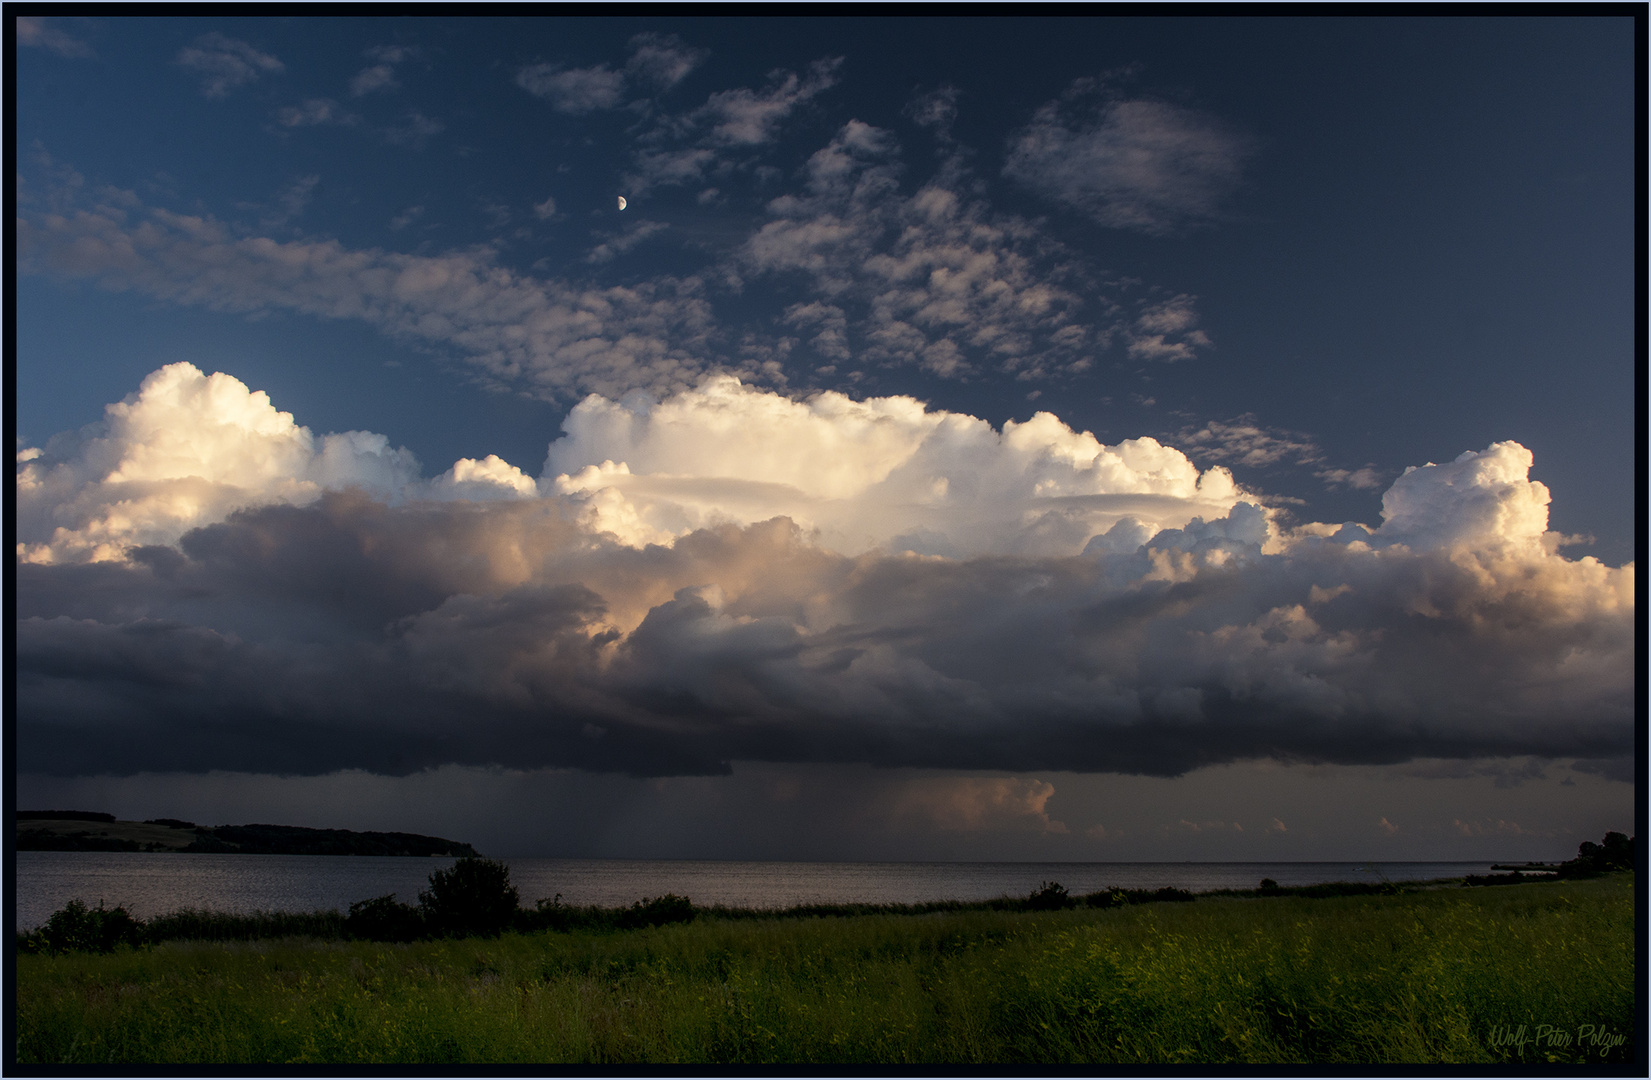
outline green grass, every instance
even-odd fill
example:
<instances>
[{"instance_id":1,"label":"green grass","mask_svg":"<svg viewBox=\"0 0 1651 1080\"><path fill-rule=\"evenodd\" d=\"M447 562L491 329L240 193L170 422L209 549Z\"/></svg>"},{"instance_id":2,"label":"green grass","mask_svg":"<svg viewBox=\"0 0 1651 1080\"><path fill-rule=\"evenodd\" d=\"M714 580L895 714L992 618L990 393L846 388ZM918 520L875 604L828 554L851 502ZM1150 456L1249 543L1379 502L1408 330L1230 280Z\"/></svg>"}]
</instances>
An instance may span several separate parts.
<instances>
[{"instance_id":1,"label":"green grass","mask_svg":"<svg viewBox=\"0 0 1651 1080\"><path fill-rule=\"evenodd\" d=\"M106 955L18 956L14 1032L19 1063L876 1062L1314 1062L1459 1062L1628 1061L1636 1047L1633 874L1600 880L1335 898L1204 898L1195 902L1042 912L969 911L839 918L729 919L712 917L629 932L579 931L394 945L299 938L244 942L173 942ZM1609 1050L1575 1040L1585 1024L1628 1038ZM1524 1025L1526 1044L1496 1045L1495 1035Z\"/></svg>"}]
</instances>

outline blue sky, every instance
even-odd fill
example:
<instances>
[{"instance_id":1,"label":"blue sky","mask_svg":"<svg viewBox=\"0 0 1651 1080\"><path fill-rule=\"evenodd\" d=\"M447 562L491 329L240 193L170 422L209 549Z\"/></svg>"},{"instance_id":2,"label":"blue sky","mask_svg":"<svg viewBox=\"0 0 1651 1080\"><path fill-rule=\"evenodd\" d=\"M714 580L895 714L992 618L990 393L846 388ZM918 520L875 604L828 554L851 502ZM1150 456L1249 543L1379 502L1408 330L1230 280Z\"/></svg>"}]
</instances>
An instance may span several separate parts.
<instances>
[{"instance_id":1,"label":"blue sky","mask_svg":"<svg viewBox=\"0 0 1651 1080\"><path fill-rule=\"evenodd\" d=\"M790 807L801 854L966 857L1313 857L1570 851L1631 807L1634 503L1633 23L1630 19L27 19L17 24L20 778L25 794L118 803L143 817L314 813L401 829L417 785L491 791L491 815L423 819L426 830L546 853L787 853L754 824ZM1304 831L1266 801L1297 784L1292 812L1365 784L1372 794L1348 822ZM524 800L603 806L574 836L512 831ZM346 668L421 703L405 727L339 695ZM670 842L640 840L706 798L731 806ZM159 691L141 673L189 655L196 688ZM851 790L864 818L834 832L812 816ZM107 754L84 748L87 724L109 734Z\"/></svg>"}]
</instances>

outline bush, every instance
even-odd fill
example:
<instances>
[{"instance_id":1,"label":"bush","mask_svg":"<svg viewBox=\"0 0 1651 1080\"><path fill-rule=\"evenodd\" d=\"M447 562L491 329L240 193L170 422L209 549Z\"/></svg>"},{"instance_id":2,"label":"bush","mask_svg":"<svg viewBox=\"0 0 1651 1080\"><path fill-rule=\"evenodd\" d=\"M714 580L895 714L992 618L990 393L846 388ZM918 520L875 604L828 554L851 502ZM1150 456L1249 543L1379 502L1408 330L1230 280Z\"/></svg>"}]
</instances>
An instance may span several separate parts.
<instances>
[{"instance_id":1,"label":"bush","mask_svg":"<svg viewBox=\"0 0 1651 1080\"><path fill-rule=\"evenodd\" d=\"M1074 902L1065 887L1057 882L1045 881L1029 895L1026 904L1029 910L1059 910L1072 906Z\"/></svg>"},{"instance_id":2,"label":"bush","mask_svg":"<svg viewBox=\"0 0 1651 1080\"><path fill-rule=\"evenodd\" d=\"M1273 879L1269 878L1265 878L1261 880L1259 887L1262 892L1274 892L1278 891L1279 887L1278 883Z\"/></svg>"},{"instance_id":3,"label":"bush","mask_svg":"<svg viewBox=\"0 0 1651 1080\"><path fill-rule=\"evenodd\" d=\"M396 901L393 893L365 900L351 903L344 924L345 934L352 938L383 942L410 942L421 936L425 927L419 909Z\"/></svg>"},{"instance_id":4,"label":"bush","mask_svg":"<svg viewBox=\"0 0 1651 1080\"><path fill-rule=\"evenodd\" d=\"M425 924L434 934L458 937L474 936L493 937L509 927L519 907L519 891L510 883L508 866L500 861L478 858L461 858L450 868L433 872L430 876L430 890L419 892L419 906Z\"/></svg>"},{"instance_id":5,"label":"bush","mask_svg":"<svg viewBox=\"0 0 1651 1080\"><path fill-rule=\"evenodd\" d=\"M648 926L656 926L671 923L684 923L693 921L696 913L689 899L671 894L666 894L654 899L644 899L633 904L631 908L621 911L616 920L616 925L621 929L632 929Z\"/></svg>"},{"instance_id":6,"label":"bush","mask_svg":"<svg viewBox=\"0 0 1651 1080\"><path fill-rule=\"evenodd\" d=\"M20 943L26 951L41 951L49 953L74 952L110 953L120 946L135 947L143 942L143 924L134 918L121 906L105 910L101 901L96 909L91 909L76 898L51 915L46 925L36 933L25 936Z\"/></svg>"}]
</instances>

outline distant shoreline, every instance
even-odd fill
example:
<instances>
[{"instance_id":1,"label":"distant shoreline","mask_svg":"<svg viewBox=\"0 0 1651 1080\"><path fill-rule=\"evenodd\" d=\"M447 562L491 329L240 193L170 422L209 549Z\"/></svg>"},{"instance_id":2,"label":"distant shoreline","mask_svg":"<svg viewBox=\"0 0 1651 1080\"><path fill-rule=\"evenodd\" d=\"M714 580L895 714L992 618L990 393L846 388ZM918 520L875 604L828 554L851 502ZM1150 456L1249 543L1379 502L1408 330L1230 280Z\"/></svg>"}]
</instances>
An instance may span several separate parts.
<instances>
[{"instance_id":1,"label":"distant shoreline","mask_svg":"<svg viewBox=\"0 0 1651 1080\"><path fill-rule=\"evenodd\" d=\"M419 834L313 828L264 824L204 826L176 819L163 818L140 822L120 820L109 814L84 811L18 811L13 821L16 851L250 854L415 857L474 857L479 854L470 844Z\"/></svg>"}]
</instances>

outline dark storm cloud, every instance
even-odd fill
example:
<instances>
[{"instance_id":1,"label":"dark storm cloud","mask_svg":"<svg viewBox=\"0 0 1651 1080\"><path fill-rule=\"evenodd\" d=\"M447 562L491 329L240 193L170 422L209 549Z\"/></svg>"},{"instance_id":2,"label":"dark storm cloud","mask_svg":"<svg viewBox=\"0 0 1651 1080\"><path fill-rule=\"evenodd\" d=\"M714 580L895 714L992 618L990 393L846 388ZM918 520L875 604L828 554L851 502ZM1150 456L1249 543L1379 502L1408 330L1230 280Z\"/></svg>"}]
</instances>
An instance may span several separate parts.
<instances>
[{"instance_id":1,"label":"dark storm cloud","mask_svg":"<svg viewBox=\"0 0 1651 1080\"><path fill-rule=\"evenodd\" d=\"M669 546L628 547L580 529L562 505L544 500L387 506L359 494L329 494L310 507L268 506L186 534L178 549L141 549L130 564L18 566L18 755L30 771L57 774L224 769L315 774L353 766L397 775L449 763L527 768L557 765L646 774L722 772L732 760L847 762L956 768L1102 770L1172 775L1206 764L1260 756L1349 763L1512 755L1618 758L1633 752L1632 608L1606 568L1530 551L1414 550L1352 529L1335 538L1297 537L1286 553L1262 554L1260 517L1242 505L1226 520L1163 531L1144 547L1064 558L845 556L817 547L786 519L694 531Z\"/></svg>"}]
</instances>

